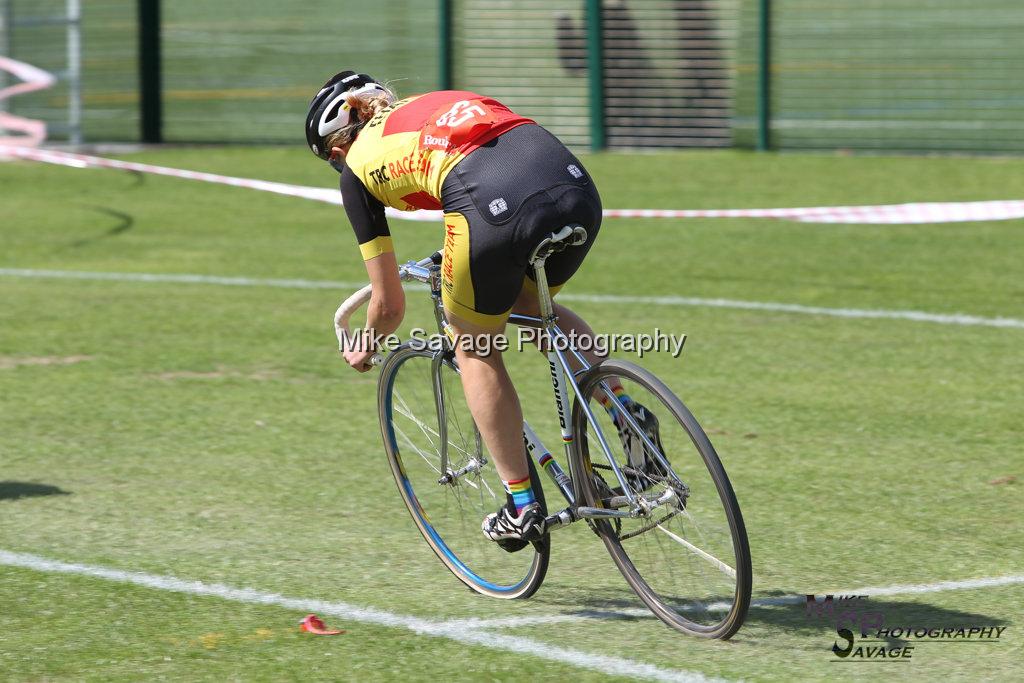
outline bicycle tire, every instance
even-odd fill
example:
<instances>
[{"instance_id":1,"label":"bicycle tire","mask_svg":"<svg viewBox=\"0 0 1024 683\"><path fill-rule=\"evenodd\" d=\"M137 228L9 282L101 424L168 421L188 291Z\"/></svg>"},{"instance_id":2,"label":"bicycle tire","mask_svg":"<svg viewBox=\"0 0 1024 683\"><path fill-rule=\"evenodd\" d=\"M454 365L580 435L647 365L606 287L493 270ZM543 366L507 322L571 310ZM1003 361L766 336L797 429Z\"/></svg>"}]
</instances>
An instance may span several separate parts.
<instances>
[{"instance_id":1,"label":"bicycle tire","mask_svg":"<svg viewBox=\"0 0 1024 683\"><path fill-rule=\"evenodd\" d=\"M441 373L442 384L456 391L443 390L448 448L453 458L450 469L455 470L467 463L479 446L479 435L465 405L459 376L453 362L434 363L436 353L415 342L406 342L384 360L378 385L378 410L383 440L393 475L404 503L423 538L441 561L460 581L478 593L502 599L524 599L530 597L543 583L550 557L550 540L548 536L515 553L507 553L483 535L480 525L485 515L494 511L506 499L500 478L490 462L450 484L438 484L441 433L439 412L436 405L433 389L429 384L435 373ZM528 465L536 496L546 514L543 490L532 461L528 456ZM458 431L460 442L455 444L450 423L454 418L461 421ZM475 446L465 445L467 423L472 425ZM410 437L400 423L409 423L420 431ZM406 459L399 441L416 454ZM413 420L412 400L420 413Z\"/></svg>"},{"instance_id":2,"label":"bicycle tire","mask_svg":"<svg viewBox=\"0 0 1024 683\"><path fill-rule=\"evenodd\" d=\"M750 551L743 518L732 486L721 462L705 432L680 399L652 373L628 361L607 359L589 369L579 381L580 396L591 397L603 382L616 377L633 388L642 387L659 400L661 414L670 413L680 428L675 454L683 452L686 437L698 454L710 478L727 521L735 570L735 586L724 618L708 617L714 623L700 623L693 615L721 613L726 605L724 601L714 602L707 598L688 602L687 596L672 595L674 602L659 594L635 565L623 543L634 538L641 538L663 524L647 522L638 528L648 530L634 533L623 528L627 520L590 520L616 565L636 594L655 615L669 626L687 634L708 638L728 639L741 627L749 607L752 579ZM678 542L658 544L676 552L690 563L700 566L712 564L704 558L718 559L712 554L697 555L703 551L688 549L707 540L693 516L691 509L696 501L713 509L714 505L706 503L712 496L706 483L698 493L682 481L691 477L702 482L707 481L698 471L697 458L691 456L692 465L676 479L666 472L661 478L663 487L683 485L687 493L672 520L687 518L687 531L665 532ZM572 417L576 440L572 453L574 472L587 474L578 478L584 499L589 506L605 507L594 479L588 434L591 429L581 406L579 395L574 401ZM674 573L671 566L663 568L652 565L650 572L670 576ZM616 458L621 457L625 450L618 454L618 440L608 440ZM719 572L704 571L713 576L724 575L729 578L724 568L711 567ZM607 461L602 449L596 445L595 459ZM660 423L664 437L666 423L663 416ZM669 456L673 469L682 468ZM716 547L725 548L724 537ZM662 537L654 533L655 543ZM670 449L661 448L667 455Z\"/></svg>"}]
</instances>

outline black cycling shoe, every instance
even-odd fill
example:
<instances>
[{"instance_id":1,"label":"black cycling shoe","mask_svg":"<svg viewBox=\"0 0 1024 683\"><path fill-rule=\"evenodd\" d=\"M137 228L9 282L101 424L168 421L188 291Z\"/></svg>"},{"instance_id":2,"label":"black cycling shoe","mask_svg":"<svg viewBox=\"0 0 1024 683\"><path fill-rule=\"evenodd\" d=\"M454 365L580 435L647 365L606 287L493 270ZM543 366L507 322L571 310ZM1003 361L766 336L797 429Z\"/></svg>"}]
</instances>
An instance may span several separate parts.
<instances>
[{"instance_id":1,"label":"black cycling shoe","mask_svg":"<svg viewBox=\"0 0 1024 683\"><path fill-rule=\"evenodd\" d=\"M538 501L526 506L518 516L508 510L507 505L503 505L497 512L488 515L483 519L482 530L485 536L496 543L503 549L509 552L515 552L523 549L531 542L540 540L546 532L546 518Z\"/></svg>"},{"instance_id":2,"label":"black cycling shoe","mask_svg":"<svg viewBox=\"0 0 1024 683\"><path fill-rule=\"evenodd\" d=\"M668 473L644 442L623 418L618 426L618 433L626 454L629 467L634 472L626 472L626 479L634 490L638 492L647 490L655 483L662 480ZM655 415L642 405L631 401L626 408L651 442L664 457L664 449L660 440L659 423Z\"/></svg>"}]
</instances>

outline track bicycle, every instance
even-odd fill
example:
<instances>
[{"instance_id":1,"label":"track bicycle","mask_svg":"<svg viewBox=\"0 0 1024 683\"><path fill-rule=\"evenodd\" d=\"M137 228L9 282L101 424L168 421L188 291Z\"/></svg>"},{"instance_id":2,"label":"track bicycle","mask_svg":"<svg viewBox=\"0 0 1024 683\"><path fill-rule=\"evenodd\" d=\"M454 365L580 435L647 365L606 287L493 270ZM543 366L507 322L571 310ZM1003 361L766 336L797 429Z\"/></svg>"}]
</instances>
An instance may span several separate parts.
<instances>
[{"instance_id":1,"label":"track bicycle","mask_svg":"<svg viewBox=\"0 0 1024 683\"><path fill-rule=\"evenodd\" d=\"M684 633L711 638L729 638L741 627L750 602L752 560L741 512L725 469L703 429L678 397L650 372L631 362L608 358L591 366L559 327L543 266L550 255L583 243L587 237L584 227L569 225L545 239L531 253L530 261L539 293L541 317L511 314L510 324L535 328L545 347L568 472L527 422L522 425L533 489L546 514L549 533L517 553L508 553L483 535L480 521L505 501L505 491L466 405L441 297L441 253L399 267L400 279L427 284L441 344L411 338L385 356L372 359L381 371L378 386L378 411L386 454L401 496L422 536L445 566L470 589L496 598L528 598L539 589L547 572L552 538L567 527L584 521L602 540L617 567L642 602L664 623ZM346 349L349 316L371 298L369 284L348 298L335 313L335 326L341 350ZM541 471L565 501L564 507L545 500ZM630 411L611 387L621 384L635 407ZM655 416L657 429L652 430L647 412Z\"/></svg>"}]
</instances>

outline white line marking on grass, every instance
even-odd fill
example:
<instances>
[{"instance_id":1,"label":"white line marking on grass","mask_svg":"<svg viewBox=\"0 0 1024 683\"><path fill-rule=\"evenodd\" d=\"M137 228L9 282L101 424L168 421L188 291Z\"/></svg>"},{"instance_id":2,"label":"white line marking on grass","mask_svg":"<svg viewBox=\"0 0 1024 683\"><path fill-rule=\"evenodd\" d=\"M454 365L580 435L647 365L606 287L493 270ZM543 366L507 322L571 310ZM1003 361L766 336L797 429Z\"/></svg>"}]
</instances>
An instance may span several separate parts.
<instances>
[{"instance_id":1,"label":"white line marking on grass","mask_svg":"<svg viewBox=\"0 0 1024 683\"><path fill-rule=\"evenodd\" d=\"M909 310L859 309L819 307L792 304L674 296L636 296L575 293L558 294L559 301L572 302L678 306L720 308L860 319L886 319L963 326L979 326L1024 329L1024 320L1004 317L991 318L962 314L939 314ZM363 287L366 282L351 282L292 279L269 279L182 274L128 273L0 268L0 276L53 279L120 281L131 282L202 284L299 289L343 289L354 290ZM406 288L412 290L425 290L425 286L417 284L405 284Z\"/></svg>"},{"instance_id":2,"label":"white line marking on grass","mask_svg":"<svg viewBox=\"0 0 1024 683\"><path fill-rule=\"evenodd\" d=\"M0 275L15 277L54 279L87 280L158 283L211 284L216 285L302 289L337 289L360 288L367 283L291 279L261 279L257 278L184 274L132 273L5 268L0 268Z\"/></svg>"},{"instance_id":3,"label":"white line marking on grass","mask_svg":"<svg viewBox=\"0 0 1024 683\"><path fill-rule=\"evenodd\" d=\"M489 619L471 618L450 620L444 623L451 626L479 629L492 629L515 628L522 626L528 626L578 622L590 620L616 620L655 619L654 615L649 610L642 608L626 608L615 610L604 610L594 609L582 610L570 614L529 616Z\"/></svg>"},{"instance_id":4,"label":"white line marking on grass","mask_svg":"<svg viewBox=\"0 0 1024 683\"><path fill-rule=\"evenodd\" d=\"M571 614L530 616L493 619L470 618L449 620L446 625L479 629L497 629L583 621L592 619L607 620L646 618L656 618L648 610L640 608L629 608L617 610L586 610ZM830 591L831 595L865 595L869 597L898 596L1024 584L1024 574L938 582L926 584L909 584L884 587L867 587L854 590L842 590ZM751 607L770 607L803 604L806 600L806 595L790 595L751 600ZM717 603L709 606L710 610L726 611L731 606L726 603Z\"/></svg>"},{"instance_id":5,"label":"white line marking on grass","mask_svg":"<svg viewBox=\"0 0 1024 683\"><path fill-rule=\"evenodd\" d=\"M761 302L670 296L630 296L563 293L558 295L559 301L575 301L599 303L641 304L721 308L815 315L846 318L877 319L891 319L963 326L985 326L1024 329L1024 320L1009 318L990 318L961 314L938 314L908 310L855 309L819 307L771 302Z\"/></svg>"},{"instance_id":6,"label":"white line marking on grass","mask_svg":"<svg viewBox=\"0 0 1024 683\"><path fill-rule=\"evenodd\" d=\"M88 576L119 583L126 583L163 591L218 598L242 603L281 607L299 612L324 614L345 620L409 630L422 635L445 638L494 650L502 650L529 655L559 663L616 675L660 681L699 683L721 680L709 678L697 672L669 669L622 658L568 649L519 636L510 636L446 622L440 622L342 603L289 597L249 589L88 565L61 562L33 555L0 550L0 565L16 567L42 572Z\"/></svg>"},{"instance_id":7,"label":"white line marking on grass","mask_svg":"<svg viewBox=\"0 0 1024 683\"><path fill-rule=\"evenodd\" d=\"M868 587L849 592L837 593L833 594L883 596L917 594L957 590L994 587L1024 583L1024 574L1004 576L939 582L927 584L918 584L896 585L885 587Z\"/></svg>"}]
</instances>

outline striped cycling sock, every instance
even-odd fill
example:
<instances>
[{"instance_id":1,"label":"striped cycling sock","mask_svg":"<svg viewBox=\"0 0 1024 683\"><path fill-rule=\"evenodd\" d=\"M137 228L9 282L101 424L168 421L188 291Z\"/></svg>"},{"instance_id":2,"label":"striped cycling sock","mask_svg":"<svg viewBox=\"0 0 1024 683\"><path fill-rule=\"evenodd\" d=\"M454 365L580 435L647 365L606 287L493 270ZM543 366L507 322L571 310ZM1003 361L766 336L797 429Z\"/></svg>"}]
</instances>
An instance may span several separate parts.
<instances>
[{"instance_id":1,"label":"striped cycling sock","mask_svg":"<svg viewBox=\"0 0 1024 683\"><path fill-rule=\"evenodd\" d=\"M512 481L503 481L506 491L508 495L510 512L513 508L517 517L527 505L537 502L532 488L530 478L526 478Z\"/></svg>"},{"instance_id":2,"label":"striped cycling sock","mask_svg":"<svg viewBox=\"0 0 1024 683\"><path fill-rule=\"evenodd\" d=\"M620 419L618 405L614 402L606 394L602 393L599 399L599 401L606 410L616 425L620 425ZM625 389L621 384L612 389L613 394L623 406L627 406L632 403L632 399L625 393Z\"/></svg>"}]
</instances>

